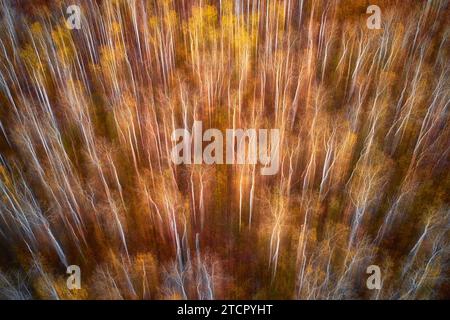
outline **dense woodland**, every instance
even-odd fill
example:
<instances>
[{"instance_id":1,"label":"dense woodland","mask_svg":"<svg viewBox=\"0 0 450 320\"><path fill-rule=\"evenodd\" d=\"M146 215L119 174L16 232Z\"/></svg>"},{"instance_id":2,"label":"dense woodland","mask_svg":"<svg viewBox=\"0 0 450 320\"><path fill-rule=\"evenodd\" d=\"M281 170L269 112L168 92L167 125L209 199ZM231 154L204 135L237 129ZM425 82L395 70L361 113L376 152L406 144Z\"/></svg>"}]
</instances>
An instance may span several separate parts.
<instances>
[{"instance_id":1,"label":"dense woodland","mask_svg":"<svg viewBox=\"0 0 450 320\"><path fill-rule=\"evenodd\" d=\"M288 0L284 1L245 0L79 1L82 13L81 30L66 28L66 8L77 1L34 1L0 0L0 299L450 299L449 116L450 89L449 80L449 5L447 0L413 1ZM192 127L194 120L202 121L204 128L279 128L281 135L280 171L274 176L259 175L259 164L233 165L176 165L170 160L172 130ZM366 267L377 264L381 269L382 289L368 291ZM382 29L368 29L366 8L373 3L381 8ZM66 266L81 267L81 290L68 290Z\"/></svg>"}]
</instances>

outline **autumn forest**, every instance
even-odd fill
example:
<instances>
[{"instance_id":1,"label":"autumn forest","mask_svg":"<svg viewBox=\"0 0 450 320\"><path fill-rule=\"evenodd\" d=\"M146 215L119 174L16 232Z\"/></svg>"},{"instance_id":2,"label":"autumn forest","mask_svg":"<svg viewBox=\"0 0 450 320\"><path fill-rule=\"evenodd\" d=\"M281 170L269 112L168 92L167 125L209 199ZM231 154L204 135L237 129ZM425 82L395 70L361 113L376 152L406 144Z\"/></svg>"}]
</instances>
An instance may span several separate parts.
<instances>
[{"instance_id":1,"label":"autumn forest","mask_svg":"<svg viewBox=\"0 0 450 320\"><path fill-rule=\"evenodd\" d=\"M0 299L450 299L450 82L450 13L448 0L413 1L389 0L161 0L0 0ZM261 175L261 163L175 164L171 159L173 130L183 128L191 131L195 121L201 121L204 129L279 129L279 168L275 175ZM380 7L381 28L368 28L369 5ZM66 9L73 4L80 9L79 28L70 28ZM81 281L78 288L68 286L68 266L79 266ZM368 266L375 266L380 276L378 288L368 288Z\"/></svg>"}]
</instances>

